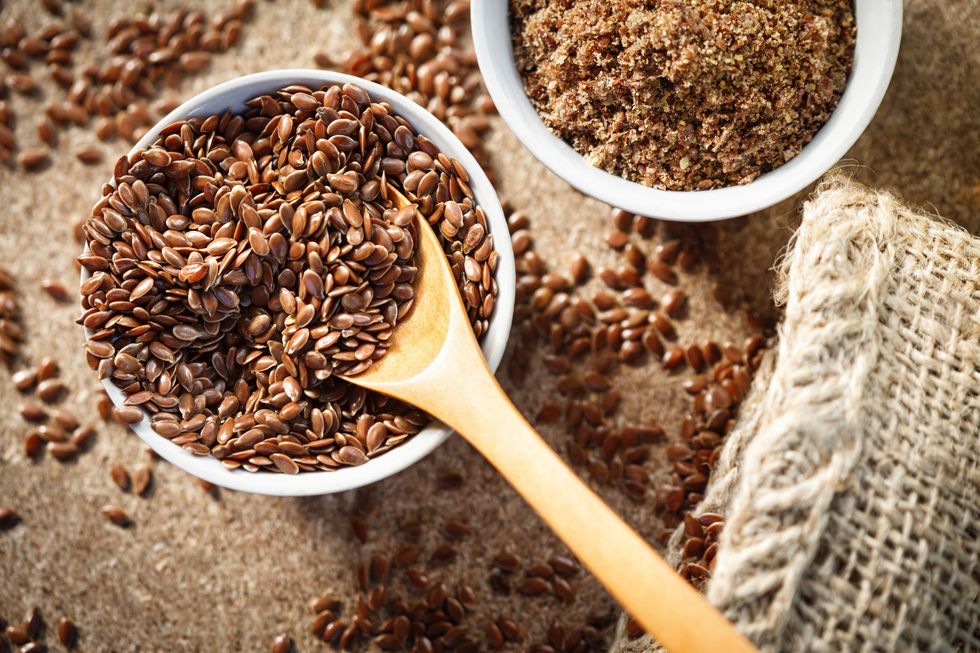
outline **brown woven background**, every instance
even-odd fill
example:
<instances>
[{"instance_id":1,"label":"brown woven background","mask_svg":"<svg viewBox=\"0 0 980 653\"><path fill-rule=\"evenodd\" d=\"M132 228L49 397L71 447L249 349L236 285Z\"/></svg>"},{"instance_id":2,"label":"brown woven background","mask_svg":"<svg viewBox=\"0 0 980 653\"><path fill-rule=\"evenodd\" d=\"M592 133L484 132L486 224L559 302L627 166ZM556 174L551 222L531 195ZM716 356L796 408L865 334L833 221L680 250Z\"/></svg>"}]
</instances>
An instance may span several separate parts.
<instances>
[{"instance_id":1,"label":"brown woven background","mask_svg":"<svg viewBox=\"0 0 980 653\"><path fill-rule=\"evenodd\" d=\"M10 389L8 372L0 369L0 504L15 507L25 520L12 531L0 533L0 617L18 621L26 608L39 604L50 622L66 614L80 626L85 650L253 650L265 648L279 630L291 633L304 651L327 648L309 636L308 598L327 590L350 596L356 564L365 552L392 551L403 541L396 525L412 519L424 521L429 552L446 517L466 517L475 533L460 544L461 559L433 573L451 584L463 579L478 588L482 603L472 622L479 631L485 616L511 616L529 630L523 646L540 641L552 620L574 626L585 613L613 605L591 578L576 578L577 598L571 606L550 598L495 597L486 585L490 557L505 548L535 562L562 548L522 503L466 445L455 438L410 471L362 492L312 499L273 499L229 493L205 494L191 478L161 462L155 463L156 484L148 499L121 494L108 479L107 463L118 460L131 468L146 459L140 441L117 426L100 425L95 447L72 464L62 465L48 457L35 464L23 459L20 440L26 428L15 412L19 397ZM975 232L980 228L980 95L974 76L979 65L980 7L972 0L918 0L907 3L906 33L895 79L876 121L849 156L859 177L896 190L914 204L929 205ZM81 339L73 305L58 305L37 291L44 277L74 284L72 221L93 203L111 164L85 168L69 152L92 137L76 128L61 136L59 160L41 173L28 175L0 166L0 262L16 275L23 320L29 332L22 360L35 362L46 353L58 357L72 390L64 404L94 423L94 381L80 354ZM683 340L741 340L748 332L742 310L723 310L716 295L764 314L769 309L770 269L797 222L795 201L762 215L720 226L717 269L700 268L680 281L692 300L687 318L678 324ZM586 252L596 268L616 260L601 240L609 228L606 207L573 192L528 155L504 127L489 137L501 195L530 216L538 252L562 269L576 249ZM235 75L271 68L311 65L313 49L354 46L349 3L337 1L320 10L305 2L262 2L237 47L215 59L209 71L191 78L180 91L182 98ZM618 375L615 386L627 396L620 411L624 422L659 421L673 436L688 401L680 387L684 375L668 375L652 365ZM651 539L662 529L651 500L635 504L615 490L600 488L608 499ZM532 365L526 385L511 396L530 416L557 390L538 365ZM131 2L90 0L77 3L94 19L98 35L112 16L136 10ZM9 101L19 118L17 133L21 145L34 144L33 115L40 103L14 96ZM349 520L357 506L372 506L369 544L363 549L351 538ZM6 1L0 17L14 14L34 28L49 19L30 2ZM110 500L126 507L136 526L124 531L108 524L97 510ZM459 490L438 490L438 477L451 470L469 477ZM646 466L655 474L665 474L665 457L656 454ZM567 437L559 426L548 426L543 433L558 445ZM118 141L105 147L107 162L129 147ZM100 52L88 42L75 57L82 62ZM228 7L224 1L199 2L206 11ZM649 281L647 286L659 296L666 287Z\"/></svg>"}]
</instances>

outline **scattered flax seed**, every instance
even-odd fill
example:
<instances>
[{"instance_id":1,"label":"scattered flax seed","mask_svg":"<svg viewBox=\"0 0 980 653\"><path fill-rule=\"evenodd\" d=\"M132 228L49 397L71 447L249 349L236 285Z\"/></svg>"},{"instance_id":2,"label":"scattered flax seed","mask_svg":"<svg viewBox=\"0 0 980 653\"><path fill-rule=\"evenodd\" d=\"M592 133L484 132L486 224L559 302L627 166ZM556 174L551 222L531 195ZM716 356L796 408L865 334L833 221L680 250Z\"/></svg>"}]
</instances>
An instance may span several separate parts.
<instances>
[{"instance_id":1,"label":"scattered flax seed","mask_svg":"<svg viewBox=\"0 0 980 653\"><path fill-rule=\"evenodd\" d=\"M788 0L772 3L748 3L726 0L651 3L644 0L620 0L598 3L588 0L511 0L515 56L528 95L547 125L596 166L645 185L674 190L706 189L745 183L795 157L829 118L845 87L853 59L855 25L850 0Z\"/></svg>"},{"instance_id":2,"label":"scattered flax seed","mask_svg":"<svg viewBox=\"0 0 980 653\"><path fill-rule=\"evenodd\" d=\"M350 522L352 534L356 537L359 542L363 544L367 542L369 537L369 530L367 522L362 518L356 516L351 518Z\"/></svg>"},{"instance_id":3,"label":"scattered flax seed","mask_svg":"<svg viewBox=\"0 0 980 653\"><path fill-rule=\"evenodd\" d=\"M72 432L71 441L79 450L83 450L89 447L95 435L94 429L90 426L86 425L81 425Z\"/></svg>"},{"instance_id":4,"label":"scattered flax seed","mask_svg":"<svg viewBox=\"0 0 980 653\"><path fill-rule=\"evenodd\" d=\"M39 398L46 403L53 403L59 399L66 389L66 385L56 379L47 378L39 383L36 391Z\"/></svg>"},{"instance_id":5,"label":"scattered flax seed","mask_svg":"<svg viewBox=\"0 0 980 653\"><path fill-rule=\"evenodd\" d=\"M59 371L59 365L52 357L46 356L41 359L36 368L36 379L40 382L50 379L58 375Z\"/></svg>"},{"instance_id":6,"label":"scattered flax seed","mask_svg":"<svg viewBox=\"0 0 980 653\"><path fill-rule=\"evenodd\" d=\"M520 563L520 559L512 553L506 552L498 553L493 559L493 566L505 572L515 572Z\"/></svg>"},{"instance_id":7,"label":"scattered flax seed","mask_svg":"<svg viewBox=\"0 0 980 653\"><path fill-rule=\"evenodd\" d=\"M21 392L26 392L35 386L33 385L37 380L37 375L34 370L19 370L14 373L12 378L14 383L14 387Z\"/></svg>"},{"instance_id":8,"label":"scattered flax seed","mask_svg":"<svg viewBox=\"0 0 980 653\"><path fill-rule=\"evenodd\" d=\"M550 587L548 582L544 579L539 577L531 577L522 581L517 588L520 593L529 596L538 596L548 591Z\"/></svg>"},{"instance_id":9,"label":"scattered flax seed","mask_svg":"<svg viewBox=\"0 0 980 653\"><path fill-rule=\"evenodd\" d=\"M317 50L313 55L314 64L321 68L335 68L336 64L332 56L321 50Z\"/></svg>"},{"instance_id":10,"label":"scattered flax seed","mask_svg":"<svg viewBox=\"0 0 980 653\"><path fill-rule=\"evenodd\" d=\"M699 502L724 439L734 423L738 404L748 391L752 373L758 366L765 339L757 332L742 347L732 343L679 344L683 334L670 318L683 317L686 302L681 288L669 289L660 308L645 287L644 273L649 273L655 283L679 284L676 272L684 258L690 270L702 260L705 243L713 242L713 232L661 223L614 209L610 215L616 232L650 238L660 230L662 239L648 254L642 243L628 242L619 252L626 265L601 269L597 275L606 287L586 298L577 296L576 288L559 289L545 261L534 252L527 214L513 213L508 220L511 230L527 232L528 246L517 258L517 291L516 322L522 338L515 346L507 372L518 387L536 348L545 348L537 357L559 391L557 403L570 437L564 448L570 463L583 469L596 484L618 485L629 500L643 501L651 488L651 475L643 464L652 459L650 444L669 440L665 431L657 425L617 426L612 418L622 398L614 387L617 365L641 363L646 353L678 377L688 364L700 377L679 379L691 396L690 416L681 427L683 443L670 441L665 450L674 474L667 482L654 487L654 502L668 527L659 535L665 544L682 513ZM507 596L515 585L502 570L491 572L486 580L493 592ZM560 598L572 595L575 588L552 581L551 591ZM550 419L553 408L549 406L542 416ZM533 583L524 589L537 591Z\"/></svg>"},{"instance_id":11,"label":"scattered flax seed","mask_svg":"<svg viewBox=\"0 0 980 653\"><path fill-rule=\"evenodd\" d=\"M78 629L72 621L64 617L59 619L57 626L57 636L60 643L67 649L72 650L77 644L79 637Z\"/></svg>"},{"instance_id":12,"label":"scattered flax seed","mask_svg":"<svg viewBox=\"0 0 980 653\"><path fill-rule=\"evenodd\" d=\"M437 485L440 490L449 491L461 489L465 483L466 479L464 474L457 472L447 472L440 475L437 482Z\"/></svg>"},{"instance_id":13,"label":"scattered flax seed","mask_svg":"<svg viewBox=\"0 0 980 653\"><path fill-rule=\"evenodd\" d=\"M17 162L19 166L29 171L35 171L48 164L50 160L49 154L46 150L38 149L27 149L21 151L17 156Z\"/></svg>"},{"instance_id":14,"label":"scattered flax seed","mask_svg":"<svg viewBox=\"0 0 980 653\"><path fill-rule=\"evenodd\" d=\"M628 235L621 231L615 231L608 234L605 238L606 245L615 250L621 250L628 244Z\"/></svg>"},{"instance_id":15,"label":"scattered flax seed","mask_svg":"<svg viewBox=\"0 0 980 653\"><path fill-rule=\"evenodd\" d=\"M38 89L37 83L30 75L22 73L13 73L8 76L7 82L12 89L21 94L26 95L33 95Z\"/></svg>"},{"instance_id":16,"label":"scattered flax seed","mask_svg":"<svg viewBox=\"0 0 980 653\"><path fill-rule=\"evenodd\" d=\"M0 530L9 530L18 524L21 520L19 514L12 508L5 506L0 506Z\"/></svg>"},{"instance_id":17,"label":"scattered flax seed","mask_svg":"<svg viewBox=\"0 0 980 653\"><path fill-rule=\"evenodd\" d=\"M218 487L214 484L207 481L203 479L196 479L196 481L201 490L207 494L214 496L217 496L218 491Z\"/></svg>"},{"instance_id":18,"label":"scattered flax seed","mask_svg":"<svg viewBox=\"0 0 980 653\"><path fill-rule=\"evenodd\" d=\"M44 629L45 622L41 611L39 607L35 606L27 610L23 619L28 636L32 639L39 639Z\"/></svg>"},{"instance_id":19,"label":"scattered flax seed","mask_svg":"<svg viewBox=\"0 0 980 653\"><path fill-rule=\"evenodd\" d=\"M575 596L575 589L566 579L558 577L552 581L552 588L556 596L557 596L564 601L571 602Z\"/></svg>"},{"instance_id":20,"label":"scattered flax seed","mask_svg":"<svg viewBox=\"0 0 980 653\"><path fill-rule=\"evenodd\" d=\"M50 147L55 147L57 144L57 131L51 119L46 116L41 116L36 123L36 129L39 139Z\"/></svg>"},{"instance_id":21,"label":"scattered flax seed","mask_svg":"<svg viewBox=\"0 0 980 653\"><path fill-rule=\"evenodd\" d=\"M146 464L141 464L135 468L131 476L132 486L133 493L139 496L144 496L148 491L151 485L153 477L152 468Z\"/></svg>"},{"instance_id":22,"label":"scattered flax seed","mask_svg":"<svg viewBox=\"0 0 980 653\"><path fill-rule=\"evenodd\" d=\"M680 314L686 303L686 296L683 290L676 288L669 291L661 300L661 305L665 313L671 317L675 317Z\"/></svg>"},{"instance_id":23,"label":"scattered flax seed","mask_svg":"<svg viewBox=\"0 0 980 653\"><path fill-rule=\"evenodd\" d=\"M576 575L579 568L577 562L573 559L563 555L557 554L548 559L548 563L555 572L560 575L566 577L571 577Z\"/></svg>"},{"instance_id":24,"label":"scattered flax seed","mask_svg":"<svg viewBox=\"0 0 980 653\"><path fill-rule=\"evenodd\" d=\"M25 437L23 443L24 454L29 458L34 458L40 454L43 450L45 443L36 430L35 430L28 433Z\"/></svg>"},{"instance_id":25,"label":"scattered flax seed","mask_svg":"<svg viewBox=\"0 0 980 653\"><path fill-rule=\"evenodd\" d=\"M79 423L77 417L65 408L53 408L50 415L56 424L67 431L72 431L79 427Z\"/></svg>"},{"instance_id":26,"label":"scattered flax seed","mask_svg":"<svg viewBox=\"0 0 980 653\"><path fill-rule=\"evenodd\" d=\"M42 288L53 300L60 302L64 302L68 300L69 296L67 289L60 282L49 280L44 280L42 283Z\"/></svg>"},{"instance_id":27,"label":"scattered flax seed","mask_svg":"<svg viewBox=\"0 0 980 653\"><path fill-rule=\"evenodd\" d=\"M73 442L61 442L49 441L46 446L48 453L60 462L67 462L75 458L78 453L78 449Z\"/></svg>"},{"instance_id":28,"label":"scattered flax seed","mask_svg":"<svg viewBox=\"0 0 980 653\"><path fill-rule=\"evenodd\" d=\"M37 404L32 402L21 403L18 409L20 415L23 420L30 422L40 422L45 421L48 417L48 415L44 408Z\"/></svg>"},{"instance_id":29,"label":"scattered flax seed","mask_svg":"<svg viewBox=\"0 0 980 653\"><path fill-rule=\"evenodd\" d=\"M102 150L99 147L92 145L82 146L75 150L75 157L85 165L93 165L101 162L103 158Z\"/></svg>"},{"instance_id":30,"label":"scattered flax seed","mask_svg":"<svg viewBox=\"0 0 980 653\"><path fill-rule=\"evenodd\" d=\"M4 630L4 634L7 639L15 645L31 645L29 644L32 638L28 632L26 623L18 623L16 624L9 624Z\"/></svg>"},{"instance_id":31,"label":"scattered flax seed","mask_svg":"<svg viewBox=\"0 0 980 653\"><path fill-rule=\"evenodd\" d=\"M110 466L110 478L117 487L124 492L129 490L131 482L129 473L127 471L120 463L112 463Z\"/></svg>"},{"instance_id":32,"label":"scattered flax seed","mask_svg":"<svg viewBox=\"0 0 980 653\"><path fill-rule=\"evenodd\" d=\"M37 431L46 442L51 442L62 443L68 441L68 434L63 428L56 424L46 424L39 427Z\"/></svg>"},{"instance_id":33,"label":"scattered flax seed","mask_svg":"<svg viewBox=\"0 0 980 653\"><path fill-rule=\"evenodd\" d=\"M105 393L104 389L101 385L98 387L97 400L97 411L100 417L104 421L108 421L113 418L113 404L110 398Z\"/></svg>"},{"instance_id":34,"label":"scattered flax seed","mask_svg":"<svg viewBox=\"0 0 980 653\"><path fill-rule=\"evenodd\" d=\"M116 134L115 124L113 120L107 117L102 117L96 120L94 128L94 132L97 138L101 141L110 141Z\"/></svg>"},{"instance_id":35,"label":"scattered flax seed","mask_svg":"<svg viewBox=\"0 0 980 653\"><path fill-rule=\"evenodd\" d=\"M341 599L332 593L325 593L316 597L310 601L309 605L312 612L319 613L328 610L332 610L338 608L342 603Z\"/></svg>"},{"instance_id":36,"label":"scattered flax seed","mask_svg":"<svg viewBox=\"0 0 980 653\"><path fill-rule=\"evenodd\" d=\"M131 525L131 521L127 513L120 506L112 504L104 506L101 510L102 514L112 523L117 526L125 528Z\"/></svg>"},{"instance_id":37,"label":"scattered flax seed","mask_svg":"<svg viewBox=\"0 0 980 653\"><path fill-rule=\"evenodd\" d=\"M290 653L294 650L293 641L287 633L280 633L275 637L271 646L271 653ZM316 637L321 633L315 633Z\"/></svg>"}]
</instances>

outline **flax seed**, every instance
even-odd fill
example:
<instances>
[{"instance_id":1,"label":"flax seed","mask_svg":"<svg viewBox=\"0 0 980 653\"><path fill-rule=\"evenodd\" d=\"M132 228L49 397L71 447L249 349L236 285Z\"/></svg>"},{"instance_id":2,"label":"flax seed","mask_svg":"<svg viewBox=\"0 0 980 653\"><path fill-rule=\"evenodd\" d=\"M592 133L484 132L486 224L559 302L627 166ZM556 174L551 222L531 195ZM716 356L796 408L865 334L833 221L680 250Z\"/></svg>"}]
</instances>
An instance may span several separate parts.
<instances>
[{"instance_id":1,"label":"flax seed","mask_svg":"<svg viewBox=\"0 0 980 653\"><path fill-rule=\"evenodd\" d=\"M78 448L71 442L63 442L49 441L46 446L47 452L53 457L62 462L66 462L73 459L78 453Z\"/></svg>"},{"instance_id":2,"label":"flax seed","mask_svg":"<svg viewBox=\"0 0 980 653\"><path fill-rule=\"evenodd\" d=\"M103 158L102 150L96 146L90 146L81 146L75 150L75 157L85 165L93 165L101 162Z\"/></svg>"},{"instance_id":3,"label":"flax seed","mask_svg":"<svg viewBox=\"0 0 980 653\"><path fill-rule=\"evenodd\" d=\"M117 526L125 528L131 525L132 522L127 514L120 506L111 504L104 506L101 510L102 514L112 523Z\"/></svg>"},{"instance_id":4,"label":"flax seed","mask_svg":"<svg viewBox=\"0 0 980 653\"><path fill-rule=\"evenodd\" d=\"M55 147L57 143L57 132L55 126L47 116L41 116L36 123L36 130L39 139L50 147Z\"/></svg>"},{"instance_id":5,"label":"flax seed","mask_svg":"<svg viewBox=\"0 0 980 653\"><path fill-rule=\"evenodd\" d=\"M25 456L29 458L34 458L40 454L44 447L45 443L36 430L27 433L24 439L23 444Z\"/></svg>"},{"instance_id":6,"label":"flax seed","mask_svg":"<svg viewBox=\"0 0 980 653\"><path fill-rule=\"evenodd\" d=\"M67 289L60 283L52 280L44 280L42 283L42 288L50 297L56 301L61 302L67 301L69 297Z\"/></svg>"},{"instance_id":7,"label":"flax seed","mask_svg":"<svg viewBox=\"0 0 980 653\"><path fill-rule=\"evenodd\" d=\"M29 422L40 422L44 421L48 418L48 414L40 405L30 402L21 403L18 409L21 418Z\"/></svg>"},{"instance_id":8,"label":"flax seed","mask_svg":"<svg viewBox=\"0 0 980 653\"><path fill-rule=\"evenodd\" d=\"M112 463L110 466L110 478L117 487L124 492L129 490L131 482L130 481L130 475L122 465L118 463Z\"/></svg>"},{"instance_id":9,"label":"flax seed","mask_svg":"<svg viewBox=\"0 0 980 653\"><path fill-rule=\"evenodd\" d=\"M621 250L628 244L628 235L621 231L615 231L608 234L605 238L605 243L612 249L617 250Z\"/></svg>"},{"instance_id":10,"label":"flax seed","mask_svg":"<svg viewBox=\"0 0 980 653\"><path fill-rule=\"evenodd\" d=\"M14 509L7 506L0 506L0 530L9 530L18 524L21 520L20 516Z\"/></svg>"},{"instance_id":11,"label":"flax seed","mask_svg":"<svg viewBox=\"0 0 980 653\"><path fill-rule=\"evenodd\" d=\"M665 294L661 301L661 305L665 313L672 317L676 317L682 310L686 302L686 294L680 289L673 289Z\"/></svg>"},{"instance_id":12,"label":"flax seed","mask_svg":"<svg viewBox=\"0 0 980 653\"><path fill-rule=\"evenodd\" d=\"M64 617L59 619L57 626L57 636L59 641L66 649L70 650L74 649L78 639L78 629L72 621Z\"/></svg>"},{"instance_id":13,"label":"flax seed","mask_svg":"<svg viewBox=\"0 0 980 653\"><path fill-rule=\"evenodd\" d=\"M573 255L570 267L570 274L572 281L576 286L584 284L588 280L591 270L588 260L580 252Z\"/></svg>"},{"instance_id":14,"label":"flax seed","mask_svg":"<svg viewBox=\"0 0 980 653\"><path fill-rule=\"evenodd\" d=\"M28 149L20 152L17 156L17 162L19 166L28 171L35 171L48 164L50 160L48 151L39 149Z\"/></svg>"},{"instance_id":15,"label":"flax seed","mask_svg":"<svg viewBox=\"0 0 980 653\"><path fill-rule=\"evenodd\" d=\"M26 624L22 623L18 624L9 624L4 630L4 634L14 645L32 645L31 641L32 637L28 632Z\"/></svg>"},{"instance_id":16,"label":"flax seed","mask_svg":"<svg viewBox=\"0 0 980 653\"><path fill-rule=\"evenodd\" d=\"M552 580L552 586L554 593L561 599L567 602L571 602L575 596L575 589L566 579L559 577Z\"/></svg>"},{"instance_id":17,"label":"flax seed","mask_svg":"<svg viewBox=\"0 0 980 653\"><path fill-rule=\"evenodd\" d=\"M12 380L16 389L21 392L25 392L32 388L36 381L36 371L29 369L23 369L25 370L20 370L12 375Z\"/></svg>"},{"instance_id":18,"label":"flax seed","mask_svg":"<svg viewBox=\"0 0 980 653\"><path fill-rule=\"evenodd\" d=\"M681 347L675 347L663 354L662 363L664 368L670 370L674 370L680 367L685 362L685 350Z\"/></svg>"},{"instance_id":19,"label":"flax seed","mask_svg":"<svg viewBox=\"0 0 980 653\"><path fill-rule=\"evenodd\" d=\"M66 389L65 385L58 380L49 378L42 381L37 385L37 394L40 399L47 403L51 403L57 400L63 394Z\"/></svg>"},{"instance_id":20,"label":"flax seed","mask_svg":"<svg viewBox=\"0 0 980 653\"><path fill-rule=\"evenodd\" d=\"M678 282L677 276L667 264L655 259L647 260L647 270L654 276L661 281L667 284L673 285Z\"/></svg>"},{"instance_id":21,"label":"flax seed","mask_svg":"<svg viewBox=\"0 0 980 653\"><path fill-rule=\"evenodd\" d=\"M135 467L131 478L132 482L132 489L134 493L139 496L145 496L149 489L152 482L152 468L145 464Z\"/></svg>"},{"instance_id":22,"label":"flax seed","mask_svg":"<svg viewBox=\"0 0 980 653\"><path fill-rule=\"evenodd\" d=\"M59 374L59 365L53 358L46 356L41 359L36 368L36 379L40 382L51 379Z\"/></svg>"}]
</instances>

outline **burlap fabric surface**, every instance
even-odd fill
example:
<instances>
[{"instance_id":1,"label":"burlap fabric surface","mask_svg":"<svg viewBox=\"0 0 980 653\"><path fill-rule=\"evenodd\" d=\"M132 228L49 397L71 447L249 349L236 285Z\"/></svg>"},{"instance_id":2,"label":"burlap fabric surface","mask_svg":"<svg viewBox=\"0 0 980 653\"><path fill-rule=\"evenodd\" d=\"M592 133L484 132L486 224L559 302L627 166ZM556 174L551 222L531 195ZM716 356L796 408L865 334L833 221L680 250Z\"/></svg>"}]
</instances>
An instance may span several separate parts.
<instances>
[{"instance_id":1,"label":"burlap fabric surface","mask_svg":"<svg viewBox=\"0 0 980 653\"><path fill-rule=\"evenodd\" d=\"M786 305L777 348L766 370L756 380L755 395L730 439L701 509L728 514L714 573L706 589L708 598L766 651L971 651L980 649L980 451L980 266L980 241L960 228L908 209L892 196L840 181L829 184L804 207L804 220L783 263L778 296ZM651 644L639 641L624 647L640 651Z\"/></svg>"},{"instance_id":2,"label":"burlap fabric surface","mask_svg":"<svg viewBox=\"0 0 980 653\"><path fill-rule=\"evenodd\" d=\"M419 518L427 525L420 542L428 560L446 518L466 518L476 534L459 543L458 559L434 568L433 576L451 586L465 580L480 589L481 602L468 621L479 636L488 618L512 617L526 629L520 650L544 641L552 621L572 629L591 611L615 611L615 605L588 574L577 575L575 601L493 594L486 585L491 559L499 550L517 551L527 565L564 550L523 503L469 447L455 437L412 469L362 492L300 500L205 492L173 466L153 462L155 485L146 499L120 492L109 479L108 464L120 461L130 469L147 460L139 439L114 425L99 425L94 447L72 464L62 465L48 456L33 464L24 459L20 443L27 427L16 413L20 397L10 390L8 371L0 369L0 504L16 507L24 522L0 535L0 618L15 622L32 605L40 606L49 622L68 615L80 626L84 651L232 651L265 649L277 631L289 632L303 651L329 649L311 636L308 600L326 590L348 598L357 594L354 566L364 557L404 546L400 525ZM973 79L980 63L980 7L972 0L916 0L908 3L903 47L893 83L876 119L847 157L873 184L896 189L916 205L929 204L974 232L980 227L980 89ZM72 221L94 203L114 157L129 146L121 141L103 145L106 164L85 168L71 154L76 146L96 142L90 131L75 127L61 134L52 165L33 175L0 165L0 262L16 274L18 304L27 333L22 359L24 365L51 354L62 362L62 377L72 389L62 404L94 423L94 381L80 354L82 340L73 304L57 304L37 289L44 278L74 284ZM680 274L679 285L688 295L688 313L676 323L684 342L742 340L749 331L741 307L763 314L770 311L773 263L796 227L802 195L761 214L717 227L716 264ZM595 268L623 264L602 242L610 227L607 207L574 192L531 157L497 118L488 140L500 195L530 216L536 251L554 267L565 270L574 251L584 251ZM308 2L259 0L237 48L213 57L210 68L163 96L185 97L237 75L274 68L312 65L314 49L341 51L356 44L349 1L335 0L318 9ZM617 374L614 387L624 394L617 423L659 422L673 439L690 400L681 386L688 375L666 373L656 364L645 364ZM17 114L17 140L24 148L38 145L33 122L45 99L58 96L42 64L31 69L43 85L33 99L12 92L6 100ZM664 527L650 495L642 502L629 501L616 488L596 483L596 489L651 541ZM556 394L555 380L533 359L523 388L502 379L518 406L531 417ZM128 0L80 0L69 4L90 16L100 40L112 16L153 8L169 12L177 0L133 3ZM32 31L52 19L31 0L3 0L0 16L18 15ZM134 527L123 531L105 521L98 508L109 502L121 504L134 519ZM659 447L645 464L654 488L669 475L669 463ZM561 422L538 426L562 454L570 435ZM370 535L366 546L351 537L350 517L367 513ZM85 41L75 55L78 67L105 56L104 49ZM462 488L446 491L438 479L451 471L468 477ZM225 0L203 0L193 5L211 14L230 5ZM647 278L647 288L658 298L670 287ZM639 243L649 254L663 238L659 236ZM585 296L601 286L593 281Z\"/></svg>"}]
</instances>

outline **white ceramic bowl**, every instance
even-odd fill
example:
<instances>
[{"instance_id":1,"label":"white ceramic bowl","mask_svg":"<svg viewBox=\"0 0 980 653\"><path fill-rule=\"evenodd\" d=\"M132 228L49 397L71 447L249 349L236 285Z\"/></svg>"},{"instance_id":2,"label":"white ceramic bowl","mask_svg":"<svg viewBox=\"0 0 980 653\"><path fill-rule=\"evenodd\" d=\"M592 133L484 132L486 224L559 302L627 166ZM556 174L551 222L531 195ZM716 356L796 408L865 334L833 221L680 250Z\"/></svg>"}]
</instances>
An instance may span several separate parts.
<instances>
[{"instance_id":1,"label":"white ceramic bowl","mask_svg":"<svg viewBox=\"0 0 980 653\"><path fill-rule=\"evenodd\" d=\"M609 204L642 215L681 221L705 221L741 216L769 207L797 193L829 170L857 140L874 116L890 81L900 44L902 24L902 0L854 0L857 37L853 68L845 92L831 118L793 160L745 185L702 191L683 192L659 190L628 181L593 166L569 145L551 132L538 115L525 93L522 80L514 60L509 19L509 0L471 0L471 17L474 45L484 80L500 114L517 137L539 161L580 191Z\"/></svg>"},{"instance_id":2,"label":"white ceramic bowl","mask_svg":"<svg viewBox=\"0 0 980 653\"><path fill-rule=\"evenodd\" d=\"M373 99L387 102L403 117L447 155L462 162L470 177L470 183L478 202L484 208L499 257L497 276L499 293L494 314L481 345L491 369L496 370L504 354L512 321L515 296L515 274L513 253L507 225L495 190L474 158L446 126L427 111L403 96L380 85L352 76L329 71L302 69L285 69L248 75L216 86L188 100L156 124L134 147L135 151L150 145L166 125L191 117L222 112L227 109L244 110L244 101L291 84L300 84L317 87L327 84L355 83L365 89ZM452 430L440 423L433 423L397 447L357 467L348 467L329 472L314 472L288 475L227 469L213 456L196 456L152 431L148 418L131 427L155 452L184 471L222 487L261 494L287 496L320 495L343 491L370 484L402 471L424 457L449 437ZM108 380L102 382L114 404L122 406L126 395Z\"/></svg>"}]
</instances>

